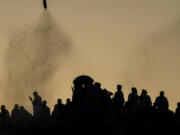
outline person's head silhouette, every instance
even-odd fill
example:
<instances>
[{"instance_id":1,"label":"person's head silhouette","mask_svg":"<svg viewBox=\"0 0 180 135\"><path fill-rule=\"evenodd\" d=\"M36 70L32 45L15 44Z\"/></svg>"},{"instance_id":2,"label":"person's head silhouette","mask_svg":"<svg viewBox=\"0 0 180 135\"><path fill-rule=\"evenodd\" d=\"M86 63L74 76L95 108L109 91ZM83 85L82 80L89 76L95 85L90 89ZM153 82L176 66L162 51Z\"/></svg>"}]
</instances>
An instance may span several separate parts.
<instances>
[{"instance_id":1,"label":"person's head silhouette","mask_svg":"<svg viewBox=\"0 0 180 135\"><path fill-rule=\"evenodd\" d=\"M101 84L99 82L95 82L94 84L95 88L101 88Z\"/></svg>"},{"instance_id":2,"label":"person's head silhouette","mask_svg":"<svg viewBox=\"0 0 180 135\"><path fill-rule=\"evenodd\" d=\"M14 108L18 110L19 108L18 104L16 104L15 103Z\"/></svg>"},{"instance_id":3,"label":"person's head silhouette","mask_svg":"<svg viewBox=\"0 0 180 135\"><path fill-rule=\"evenodd\" d=\"M60 99L57 100L58 104L62 104L62 100Z\"/></svg>"},{"instance_id":4,"label":"person's head silhouette","mask_svg":"<svg viewBox=\"0 0 180 135\"><path fill-rule=\"evenodd\" d=\"M68 98L66 101L66 103L70 103L72 101Z\"/></svg>"},{"instance_id":5,"label":"person's head silhouette","mask_svg":"<svg viewBox=\"0 0 180 135\"><path fill-rule=\"evenodd\" d=\"M36 91L33 92L34 97L37 97L38 96L38 92Z\"/></svg>"},{"instance_id":6,"label":"person's head silhouette","mask_svg":"<svg viewBox=\"0 0 180 135\"><path fill-rule=\"evenodd\" d=\"M142 95L147 95L147 91L143 89L142 91Z\"/></svg>"},{"instance_id":7,"label":"person's head silhouette","mask_svg":"<svg viewBox=\"0 0 180 135\"><path fill-rule=\"evenodd\" d=\"M161 91L160 94L161 97L164 97L164 91Z\"/></svg>"},{"instance_id":8,"label":"person's head silhouette","mask_svg":"<svg viewBox=\"0 0 180 135\"><path fill-rule=\"evenodd\" d=\"M178 101L177 106L180 110L180 102L179 103Z\"/></svg>"},{"instance_id":9,"label":"person's head silhouette","mask_svg":"<svg viewBox=\"0 0 180 135\"><path fill-rule=\"evenodd\" d=\"M120 91L121 91L122 87L121 85L117 85L117 90Z\"/></svg>"},{"instance_id":10,"label":"person's head silhouette","mask_svg":"<svg viewBox=\"0 0 180 135\"><path fill-rule=\"evenodd\" d=\"M135 94L137 94L137 90L134 86L132 89L132 93Z\"/></svg>"},{"instance_id":11,"label":"person's head silhouette","mask_svg":"<svg viewBox=\"0 0 180 135\"><path fill-rule=\"evenodd\" d=\"M44 107L45 106L47 105L47 101L45 99L43 102Z\"/></svg>"},{"instance_id":12,"label":"person's head silhouette","mask_svg":"<svg viewBox=\"0 0 180 135\"><path fill-rule=\"evenodd\" d=\"M23 106L20 106L20 110L23 111L25 110Z\"/></svg>"},{"instance_id":13,"label":"person's head silhouette","mask_svg":"<svg viewBox=\"0 0 180 135\"><path fill-rule=\"evenodd\" d=\"M1 111L4 111L5 109L5 105L1 105Z\"/></svg>"}]
</instances>

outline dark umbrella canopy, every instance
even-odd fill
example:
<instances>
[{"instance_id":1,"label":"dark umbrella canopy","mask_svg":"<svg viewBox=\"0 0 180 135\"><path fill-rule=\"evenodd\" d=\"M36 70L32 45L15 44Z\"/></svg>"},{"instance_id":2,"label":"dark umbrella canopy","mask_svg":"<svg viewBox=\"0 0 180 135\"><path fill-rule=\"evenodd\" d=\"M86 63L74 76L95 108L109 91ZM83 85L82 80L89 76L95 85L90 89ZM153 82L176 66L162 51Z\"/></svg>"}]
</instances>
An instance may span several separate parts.
<instances>
[{"instance_id":1,"label":"dark umbrella canopy","mask_svg":"<svg viewBox=\"0 0 180 135\"><path fill-rule=\"evenodd\" d=\"M91 84L95 81L89 76L83 75L81 76L77 76L79 77L75 78L74 82L73 80L74 85L78 85L87 84Z\"/></svg>"}]
</instances>

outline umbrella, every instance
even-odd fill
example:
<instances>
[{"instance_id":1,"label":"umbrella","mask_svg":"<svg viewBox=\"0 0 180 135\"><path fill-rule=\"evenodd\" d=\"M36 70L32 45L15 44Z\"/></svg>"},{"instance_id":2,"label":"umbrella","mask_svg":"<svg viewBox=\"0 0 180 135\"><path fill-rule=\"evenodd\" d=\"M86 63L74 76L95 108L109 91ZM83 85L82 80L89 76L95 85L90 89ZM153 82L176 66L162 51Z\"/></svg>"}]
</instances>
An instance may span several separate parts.
<instances>
[{"instance_id":1,"label":"umbrella","mask_svg":"<svg viewBox=\"0 0 180 135\"><path fill-rule=\"evenodd\" d=\"M91 84L95 81L89 76L83 75L81 76L77 76L79 77L75 78L74 82L73 80L74 85L85 84Z\"/></svg>"}]
</instances>

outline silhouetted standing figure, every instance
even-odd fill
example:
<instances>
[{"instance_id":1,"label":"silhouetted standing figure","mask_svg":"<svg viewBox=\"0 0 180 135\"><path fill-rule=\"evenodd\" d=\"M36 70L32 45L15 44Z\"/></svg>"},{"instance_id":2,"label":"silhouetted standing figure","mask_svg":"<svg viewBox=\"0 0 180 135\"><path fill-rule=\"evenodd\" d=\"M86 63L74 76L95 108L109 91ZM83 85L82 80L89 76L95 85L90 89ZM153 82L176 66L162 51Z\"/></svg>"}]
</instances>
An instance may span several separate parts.
<instances>
[{"instance_id":1,"label":"silhouetted standing figure","mask_svg":"<svg viewBox=\"0 0 180 135\"><path fill-rule=\"evenodd\" d=\"M1 115L0 113L1 119L6 120L10 120L10 116L8 111L3 104L1 107Z\"/></svg>"},{"instance_id":2,"label":"silhouetted standing figure","mask_svg":"<svg viewBox=\"0 0 180 135\"><path fill-rule=\"evenodd\" d=\"M42 98L39 96L37 91L34 91L33 93L34 99L31 98L33 97L29 97L29 98L33 105L33 114L35 118L36 119L40 119L40 118L42 111Z\"/></svg>"},{"instance_id":3,"label":"silhouetted standing figure","mask_svg":"<svg viewBox=\"0 0 180 135\"><path fill-rule=\"evenodd\" d=\"M97 110L95 111L100 111L102 108L103 101L102 100L102 94L101 83L97 82L95 82L94 85L94 89L95 89L97 93L96 94L96 105L95 105Z\"/></svg>"},{"instance_id":4,"label":"silhouetted standing figure","mask_svg":"<svg viewBox=\"0 0 180 135\"><path fill-rule=\"evenodd\" d=\"M47 122L50 118L50 109L47 105L47 101L43 101L42 112L42 119Z\"/></svg>"},{"instance_id":5,"label":"silhouetted standing figure","mask_svg":"<svg viewBox=\"0 0 180 135\"><path fill-rule=\"evenodd\" d=\"M72 103L70 99L68 98L66 101L66 103L64 107L65 107L65 111L68 112L66 111L71 111L72 109Z\"/></svg>"},{"instance_id":6,"label":"silhouetted standing figure","mask_svg":"<svg viewBox=\"0 0 180 135\"><path fill-rule=\"evenodd\" d=\"M122 107L123 105L124 107L124 100L125 102L124 97L124 95L122 91L122 86L121 85L117 85L117 91L114 96L113 100L113 104L116 106Z\"/></svg>"},{"instance_id":7,"label":"silhouetted standing figure","mask_svg":"<svg viewBox=\"0 0 180 135\"><path fill-rule=\"evenodd\" d=\"M18 104L15 104L13 109L11 113L11 118L13 121L14 122L18 122L19 120L20 115L19 114L19 108Z\"/></svg>"},{"instance_id":8,"label":"silhouetted standing figure","mask_svg":"<svg viewBox=\"0 0 180 135\"><path fill-rule=\"evenodd\" d=\"M175 112L175 116L180 122L180 101L178 104L177 102L177 107Z\"/></svg>"},{"instance_id":9,"label":"silhouetted standing figure","mask_svg":"<svg viewBox=\"0 0 180 135\"><path fill-rule=\"evenodd\" d=\"M31 114L22 106L21 105L19 111L20 119L21 123L24 123L30 120L31 120Z\"/></svg>"},{"instance_id":10,"label":"silhouetted standing figure","mask_svg":"<svg viewBox=\"0 0 180 135\"><path fill-rule=\"evenodd\" d=\"M68 97L68 99L66 99L66 103L64 107L64 113L66 117L67 118L71 118L72 116L72 112L73 106L71 101Z\"/></svg>"},{"instance_id":11,"label":"silhouetted standing figure","mask_svg":"<svg viewBox=\"0 0 180 135\"><path fill-rule=\"evenodd\" d=\"M132 92L129 94L128 99L128 104L131 108L132 107L138 104L138 97L139 99L138 95L137 90L134 86L132 89Z\"/></svg>"},{"instance_id":12,"label":"silhouetted standing figure","mask_svg":"<svg viewBox=\"0 0 180 135\"><path fill-rule=\"evenodd\" d=\"M146 90L143 89L140 96L139 97L138 113L138 117L143 119L140 120L144 119L144 121L140 121L143 123L146 122L150 123L151 117L152 108L152 104L150 96L148 95Z\"/></svg>"},{"instance_id":13,"label":"silhouetted standing figure","mask_svg":"<svg viewBox=\"0 0 180 135\"><path fill-rule=\"evenodd\" d=\"M113 93L108 91L107 89L103 89L102 92L103 106L103 107L107 112L107 108L108 110L112 102L111 97L113 94Z\"/></svg>"},{"instance_id":14,"label":"silhouetted standing figure","mask_svg":"<svg viewBox=\"0 0 180 135\"><path fill-rule=\"evenodd\" d=\"M54 109L52 113L52 117L57 120L59 120L63 117L64 111L64 104L63 106L62 101L63 100L59 99L58 98L57 103L54 107Z\"/></svg>"},{"instance_id":15,"label":"silhouetted standing figure","mask_svg":"<svg viewBox=\"0 0 180 135\"><path fill-rule=\"evenodd\" d=\"M0 126L4 128L8 128L10 123L10 116L8 111L3 104L1 107L0 120Z\"/></svg>"},{"instance_id":16,"label":"silhouetted standing figure","mask_svg":"<svg viewBox=\"0 0 180 135\"><path fill-rule=\"evenodd\" d=\"M154 105L155 108L161 111L165 111L168 110L169 104L167 99L164 95L164 91L161 91L160 94L160 96L156 98Z\"/></svg>"},{"instance_id":17,"label":"silhouetted standing figure","mask_svg":"<svg viewBox=\"0 0 180 135\"><path fill-rule=\"evenodd\" d=\"M151 107L152 105L151 99L149 95L147 95L147 91L143 89L141 95L139 97L139 105L142 107Z\"/></svg>"}]
</instances>

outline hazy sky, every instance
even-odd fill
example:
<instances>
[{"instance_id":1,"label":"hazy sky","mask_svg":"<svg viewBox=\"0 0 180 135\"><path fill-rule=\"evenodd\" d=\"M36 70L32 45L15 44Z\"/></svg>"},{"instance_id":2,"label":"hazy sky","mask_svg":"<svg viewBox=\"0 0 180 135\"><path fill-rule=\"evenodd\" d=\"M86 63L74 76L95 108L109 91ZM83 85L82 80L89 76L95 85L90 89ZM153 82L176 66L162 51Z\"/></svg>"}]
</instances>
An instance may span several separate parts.
<instances>
[{"instance_id":1,"label":"hazy sky","mask_svg":"<svg viewBox=\"0 0 180 135\"><path fill-rule=\"evenodd\" d=\"M67 97L71 97L71 88L73 79L78 75L84 74L88 74L101 83L103 88L107 88L112 91L115 91L117 83L121 83L124 87L125 95L129 94L131 86L137 86L139 94L142 88L147 89L151 95L153 99L158 95L160 90L164 89L170 101L170 105L174 108L178 99L180 102L180 86L178 86L180 82L180 73L179 69L180 65L179 61L180 57L178 44L180 43L178 37L180 35L179 31L175 28L180 29L179 19L180 17L180 12L179 8L180 4L180 0L47 0L48 5L48 9L58 24L69 37L72 43L72 48L61 63L58 71L52 80L48 85L49 89L54 89L54 95L51 104L55 103L58 97L66 98ZM8 43L9 36L14 30L23 29L37 23L43 11L42 0L0 0L0 44L1 48L0 59L3 59L3 53ZM3 67L0 65L1 70L3 73Z\"/></svg>"}]
</instances>

